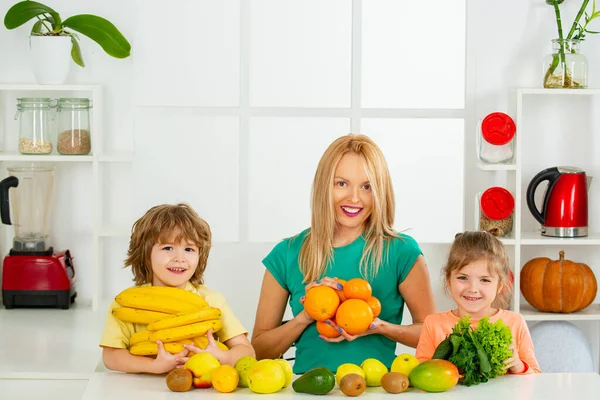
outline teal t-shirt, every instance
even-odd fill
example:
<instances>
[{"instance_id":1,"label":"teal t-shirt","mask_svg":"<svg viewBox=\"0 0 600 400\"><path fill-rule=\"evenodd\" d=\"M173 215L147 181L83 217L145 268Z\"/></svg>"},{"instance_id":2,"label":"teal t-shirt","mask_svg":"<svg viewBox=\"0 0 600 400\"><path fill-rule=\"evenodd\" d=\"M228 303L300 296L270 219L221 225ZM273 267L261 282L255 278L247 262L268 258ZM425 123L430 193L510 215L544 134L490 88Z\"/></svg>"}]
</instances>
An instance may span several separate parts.
<instances>
[{"instance_id":1,"label":"teal t-shirt","mask_svg":"<svg viewBox=\"0 0 600 400\"><path fill-rule=\"evenodd\" d=\"M298 339L296 343L296 357L293 369L295 374L301 374L315 367L323 366L335 372L340 364L353 363L359 365L367 358L375 358L383 362L389 369L395 357L396 342L377 334L363 336L351 342L330 343L321 339L316 329L316 323L311 323ZM416 241L410 236L401 234L399 238L392 238L387 243L388 254L384 253L382 263L376 277L370 281L374 296L380 300L382 308L379 318L394 324L401 324L404 305L404 301L398 290L398 285L403 282L418 257L422 253ZM304 310L299 298L305 295L305 285L298 261L299 252L308 230L296 236L282 241L263 259L263 263L269 271L283 288L290 293L289 303L294 316ZM347 280L362 277L360 271L360 261L365 243L365 239L361 236L348 245L334 249L333 258L326 271L326 276Z\"/></svg>"}]
</instances>

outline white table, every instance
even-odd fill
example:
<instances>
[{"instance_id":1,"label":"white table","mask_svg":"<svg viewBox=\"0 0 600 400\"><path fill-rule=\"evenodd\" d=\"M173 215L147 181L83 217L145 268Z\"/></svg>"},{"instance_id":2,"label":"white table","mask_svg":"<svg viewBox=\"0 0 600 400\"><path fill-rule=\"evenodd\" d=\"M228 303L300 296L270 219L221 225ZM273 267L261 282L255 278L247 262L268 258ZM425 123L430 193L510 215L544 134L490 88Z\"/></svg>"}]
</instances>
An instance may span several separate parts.
<instances>
[{"instance_id":1,"label":"white table","mask_svg":"<svg viewBox=\"0 0 600 400\"><path fill-rule=\"evenodd\" d=\"M63 377L55 376L42 376L38 375L28 377L24 376L20 377L14 376L10 378L0 378L0 399L5 400L77 400L82 398L88 382L87 377L77 377L67 376Z\"/></svg>"},{"instance_id":2,"label":"white table","mask_svg":"<svg viewBox=\"0 0 600 400\"><path fill-rule=\"evenodd\" d=\"M401 394L401 399L421 399L425 398L465 400L467 398L513 400L549 399L600 400L600 375L593 373L570 374L562 373L553 374L549 373L523 376L505 376L494 379L487 383L469 387L457 386L444 393L427 393L413 389ZM248 389L239 389L228 395L221 394L212 389L194 389L184 393L170 392L166 385L164 376L139 375L115 373L94 373L87 385L83 396L83 400L118 399L133 399L138 398L146 400L187 399L235 400L256 396L264 398L269 395L256 395ZM298 399L318 398L317 397L293 392L291 386L269 397L271 398ZM380 388L369 388L359 399L372 399L391 400L391 396ZM347 398L337 387L325 397L327 398Z\"/></svg>"}]
</instances>

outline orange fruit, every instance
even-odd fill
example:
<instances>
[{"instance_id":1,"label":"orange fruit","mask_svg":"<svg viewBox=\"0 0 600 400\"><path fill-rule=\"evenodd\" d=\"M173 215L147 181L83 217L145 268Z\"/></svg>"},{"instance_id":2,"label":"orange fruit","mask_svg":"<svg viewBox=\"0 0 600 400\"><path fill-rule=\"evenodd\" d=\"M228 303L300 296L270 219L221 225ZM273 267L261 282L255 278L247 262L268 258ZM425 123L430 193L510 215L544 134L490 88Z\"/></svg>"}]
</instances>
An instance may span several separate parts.
<instances>
[{"instance_id":1,"label":"orange fruit","mask_svg":"<svg viewBox=\"0 0 600 400\"><path fill-rule=\"evenodd\" d=\"M371 297L372 293L372 289L370 284L366 280L358 278L354 278L347 281L344 285L343 293L347 299L358 299L366 301Z\"/></svg>"},{"instance_id":2,"label":"orange fruit","mask_svg":"<svg viewBox=\"0 0 600 400\"><path fill-rule=\"evenodd\" d=\"M317 321L324 321L334 316L336 312L340 302L339 298L334 289L327 286L317 286L310 289L306 294L304 304L304 308L311 318L315 319Z\"/></svg>"},{"instance_id":3,"label":"orange fruit","mask_svg":"<svg viewBox=\"0 0 600 400\"><path fill-rule=\"evenodd\" d=\"M319 333L324 336L328 338L333 338L337 337L341 335L335 328L323 321L317 321L316 324L316 328Z\"/></svg>"},{"instance_id":4,"label":"orange fruit","mask_svg":"<svg viewBox=\"0 0 600 400\"><path fill-rule=\"evenodd\" d=\"M378 316L380 314L381 310L381 304L379 300L374 296L372 296L366 301L372 310L374 318Z\"/></svg>"},{"instance_id":5,"label":"orange fruit","mask_svg":"<svg viewBox=\"0 0 600 400\"><path fill-rule=\"evenodd\" d=\"M212 372L211 380L213 386L218 392L225 393L229 393L235 390L238 385L239 379L239 375L236 369L228 365L221 365Z\"/></svg>"},{"instance_id":6,"label":"orange fruit","mask_svg":"<svg viewBox=\"0 0 600 400\"><path fill-rule=\"evenodd\" d=\"M355 335L365 332L373 320L373 311L366 301L358 299L348 299L339 306L336 315L336 324L350 334Z\"/></svg>"},{"instance_id":7,"label":"orange fruit","mask_svg":"<svg viewBox=\"0 0 600 400\"><path fill-rule=\"evenodd\" d=\"M346 296L344 295L343 288L342 290L338 290L336 289L335 291L337 294L340 300L340 304L341 303L347 300ZM342 279L337 279L338 283L342 284L343 287L347 281Z\"/></svg>"}]
</instances>

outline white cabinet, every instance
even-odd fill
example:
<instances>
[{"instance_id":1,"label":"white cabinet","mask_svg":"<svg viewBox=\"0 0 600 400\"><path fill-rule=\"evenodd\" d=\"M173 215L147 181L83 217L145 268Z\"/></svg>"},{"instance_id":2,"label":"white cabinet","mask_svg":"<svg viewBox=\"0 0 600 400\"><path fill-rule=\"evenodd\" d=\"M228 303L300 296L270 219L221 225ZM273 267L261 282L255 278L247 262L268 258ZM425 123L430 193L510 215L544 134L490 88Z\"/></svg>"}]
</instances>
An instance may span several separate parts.
<instances>
[{"instance_id":1,"label":"white cabinet","mask_svg":"<svg viewBox=\"0 0 600 400\"><path fill-rule=\"evenodd\" d=\"M91 305L94 310L98 308L102 284L101 265L102 267L101 246L103 237L117 237L128 236L128 232L105 227L103 223L103 210L102 193L107 184L102 182L102 166L106 163L127 163L133 160L133 154L105 154L103 144L103 94L101 85L56 85L0 84L0 136L2 147L0 154L3 178L6 174L6 165L17 163L53 163L55 167L54 193L50 214L60 209L60 214L64 217L64 225L59 226L63 232L69 232L67 236L77 238L77 243L81 243L81 250L73 252L77 277L77 287L79 292L82 284L91 289ZM12 118L15 114L18 97L86 97L92 99L91 119L90 124L92 144L92 152L88 155L59 155L54 148L52 154L42 155L24 155L19 153L17 146L19 134L18 123ZM79 204L77 208L84 208L88 220L82 223L83 228L73 228L76 217L69 215L68 203L61 203L60 198L78 198L78 194L89 200L89 204ZM2 233L2 256L7 254L12 245L14 231L12 226L4 226ZM51 244L57 240L52 233L56 230L56 226L51 226ZM90 299L82 299L80 295L76 301L86 303ZM73 193L84 190L91 188L91 193ZM84 185L77 187L75 183L84 181ZM65 175L58 180L57 174ZM81 172L77 167L82 163ZM57 199L57 192L62 196ZM57 225L56 219L52 222Z\"/></svg>"},{"instance_id":2,"label":"white cabinet","mask_svg":"<svg viewBox=\"0 0 600 400\"><path fill-rule=\"evenodd\" d=\"M588 321L592 338L592 345L596 352L595 361L598 366L599 356L600 298L584 310L569 314L540 312L526 302L520 291L520 274L522 266L533 257L547 257L558 260L558 250L565 250L565 258L589 264L600 283L600 216L598 206L600 191L593 187L599 182L592 182L589 198L589 236L580 238L558 238L541 236L541 228L529 211L526 200L527 186L537 172L550 167L566 165L584 169L587 175L600 179L600 131L596 112L600 99L600 89L584 89L580 90L520 88L516 90L514 107L510 112L516 123L516 156L512 165L478 165L481 170L490 171L496 175L503 175L501 180L515 196L515 219L512 237L500 238L506 247L514 267L515 282L511 306L513 310L522 314L527 321L563 320L568 321Z\"/></svg>"}]
</instances>

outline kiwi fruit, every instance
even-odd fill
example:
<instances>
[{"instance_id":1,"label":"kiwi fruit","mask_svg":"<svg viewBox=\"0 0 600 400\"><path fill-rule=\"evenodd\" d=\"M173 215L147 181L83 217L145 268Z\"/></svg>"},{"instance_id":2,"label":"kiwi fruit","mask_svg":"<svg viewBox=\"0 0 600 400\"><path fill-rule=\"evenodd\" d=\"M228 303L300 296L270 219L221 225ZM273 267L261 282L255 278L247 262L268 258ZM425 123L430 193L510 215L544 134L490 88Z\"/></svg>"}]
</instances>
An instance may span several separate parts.
<instances>
[{"instance_id":1,"label":"kiwi fruit","mask_svg":"<svg viewBox=\"0 0 600 400\"><path fill-rule=\"evenodd\" d=\"M346 395L352 397L358 396L362 394L365 390L367 385L365 379L361 375L357 374L346 374L341 380L339 386L341 391Z\"/></svg>"},{"instance_id":2,"label":"kiwi fruit","mask_svg":"<svg viewBox=\"0 0 600 400\"><path fill-rule=\"evenodd\" d=\"M189 390L192 386L193 377L191 371L184 368L176 368L169 372L166 378L166 382L167 386L171 391L176 392L184 392Z\"/></svg>"},{"instance_id":3,"label":"kiwi fruit","mask_svg":"<svg viewBox=\"0 0 600 400\"><path fill-rule=\"evenodd\" d=\"M409 380L404 374L396 372L389 372L382 376L381 385L384 390L389 393L395 394L405 392L409 386Z\"/></svg>"}]
</instances>

